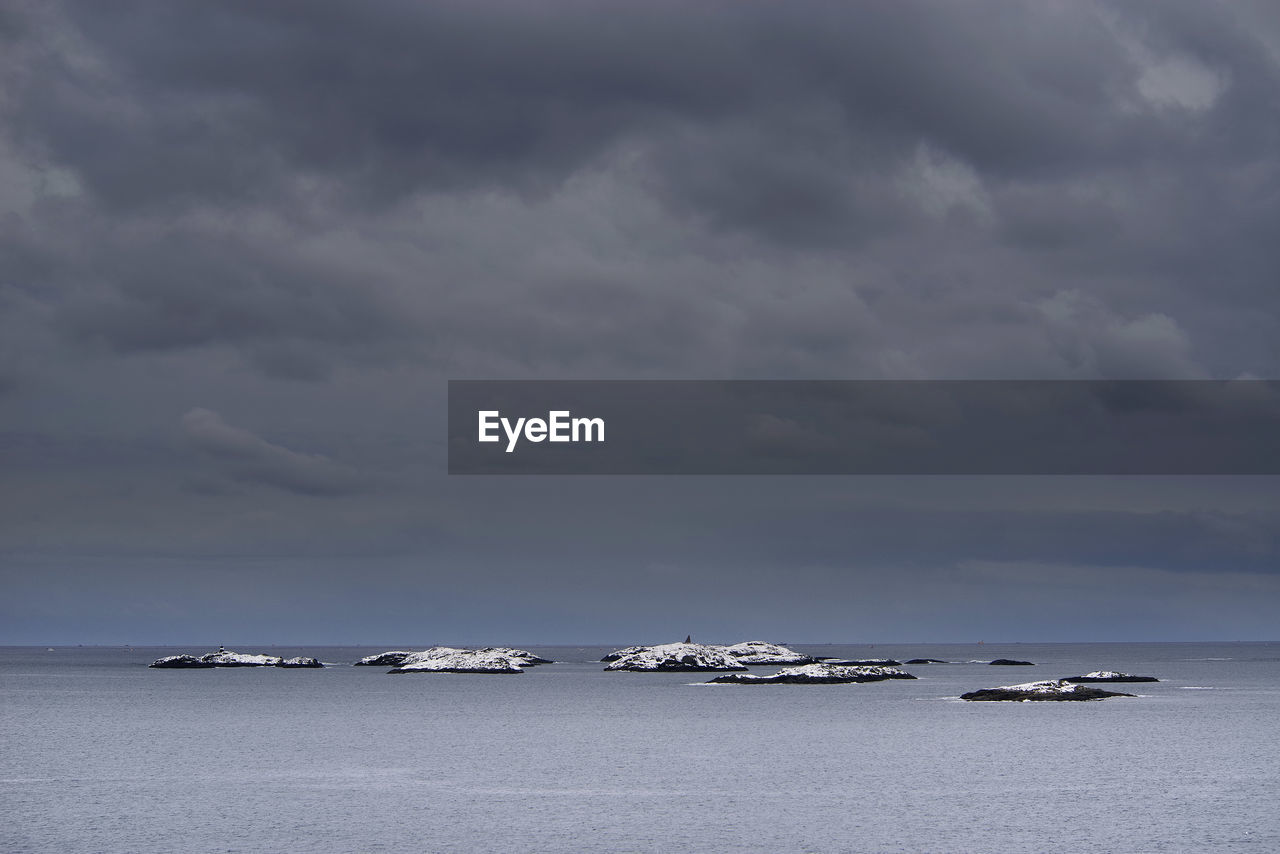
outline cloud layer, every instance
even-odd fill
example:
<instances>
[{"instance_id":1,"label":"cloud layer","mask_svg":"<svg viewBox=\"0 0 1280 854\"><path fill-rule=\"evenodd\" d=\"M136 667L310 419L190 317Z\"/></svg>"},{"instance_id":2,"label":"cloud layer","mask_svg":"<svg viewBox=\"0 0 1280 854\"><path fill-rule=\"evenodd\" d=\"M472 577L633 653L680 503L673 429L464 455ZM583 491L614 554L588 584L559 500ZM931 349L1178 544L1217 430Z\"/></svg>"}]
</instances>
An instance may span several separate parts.
<instances>
[{"instance_id":1,"label":"cloud layer","mask_svg":"<svg viewBox=\"0 0 1280 854\"><path fill-rule=\"evenodd\" d=\"M249 556L364 555L378 584L414 591L482 551L486 568L456 594L477 600L491 577L536 564L542 585L572 603L610 585L583 568L613 554L600 576L639 571L638 539L670 544L653 562L712 579L739 559L686 552L685 515L701 518L728 544L739 533L780 572L810 548L834 556L811 580L851 588L905 573L961 572L968 591L997 590L993 577L958 569L993 560L1041 579L1063 567L1128 567L1134 591L1184 570L1178 539L1134 534L1170 513L1207 514L1238 535L1201 550L1203 572L1261 573L1274 546L1274 487L1146 483L1113 508L1114 482L1096 483L1066 506L1061 482L1036 486L1043 523L1018 516L1030 498L1021 487L976 482L952 496L951 512L984 503L971 538L919 553L905 532L951 526L925 513L936 487L908 486L890 538L911 557L889 562L844 536L883 512L857 482L759 487L674 482L641 501L631 480L582 491L554 482L478 534L470 527L506 506L509 484L460 484L443 476L443 382L449 378L1189 378L1279 375L1280 186L1275 101L1280 84L1280 19L1266 3L837 4L540 2L536 4L287 2L133 3L18 2L0 12L0 496L0 569L10 579L69 552L93 560L218 558L215 573L235 574ZM575 556L573 547L584 516L611 533L597 553ZM12 608L76 609L57 587L32 592ZM795 507L828 523L802 532L779 524ZM328 564L316 589L344 590L346 569ZM1276 602L1240 581L1239 607ZM596 508L610 507L650 533L642 538ZM1016 517L1026 548L998 547Z\"/></svg>"}]
</instances>

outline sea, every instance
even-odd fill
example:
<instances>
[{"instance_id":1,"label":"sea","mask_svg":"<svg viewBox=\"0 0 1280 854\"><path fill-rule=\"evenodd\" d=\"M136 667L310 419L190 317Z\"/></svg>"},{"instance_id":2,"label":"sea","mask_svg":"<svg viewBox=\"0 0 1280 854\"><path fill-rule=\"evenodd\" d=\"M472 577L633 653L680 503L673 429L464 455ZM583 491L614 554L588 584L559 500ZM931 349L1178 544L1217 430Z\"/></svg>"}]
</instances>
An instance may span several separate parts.
<instances>
[{"instance_id":1,"label":"sea","mask_svg":"<svg viewBox=\"0 0 1280 854\"><path fill-rule=\"evenodd\" d=\"M384 668L349 666L360 657L390 648L226 645L235 651L314 656L331 665L317 670L258 669L158 670L146 666L161 655L208 652L208 648L0 647L0 851L7 852L637 852L1234 852L1268 854L1280 851L1280 643L791 645L809 654L841 658L937 658L950 663L904 667L919 679L848 685L707 685L713 674L604 672L599 658L613 647L524 647L555 662L515 675L387 674ZM958 695L980 688L1081 674L1113 669L1162 680L1106 687L1138 695L1091 702L965 702ZM1034 667L1000 667L983 663L999 657L1033 661Z\"/></svg>"}]
</instances>

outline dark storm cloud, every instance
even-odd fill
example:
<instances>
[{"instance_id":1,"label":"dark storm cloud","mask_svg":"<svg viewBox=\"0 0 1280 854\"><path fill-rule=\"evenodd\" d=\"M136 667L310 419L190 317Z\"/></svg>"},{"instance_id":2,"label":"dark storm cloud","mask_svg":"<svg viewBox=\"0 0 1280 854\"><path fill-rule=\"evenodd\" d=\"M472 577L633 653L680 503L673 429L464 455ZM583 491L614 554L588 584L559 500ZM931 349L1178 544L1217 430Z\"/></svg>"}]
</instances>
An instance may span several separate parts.
<instances>
[{"instance_id":1,"label":"dark storm cloud","mask_svg":"<svg viewBox=\"0 0 1280 854\"><path fill-rule=\"evenodd\" d=\"M922 619L969 637L984 620L1007 620L982 597L1046 608L1090 599L1087 582L1113 577L1129 603L1149 588L1183 604L1150 633L1178 637L1202 597L1264 626L1274 603L1274 486L1143 483L1115 499L1116 484L908 485L829 484L472 482L443 478L445 378L1229 378L1280 373L1280 169L1276 155L1280 20L1267 4L721 3L221 2L82 2L12 2L0 9L0 412L5 434L0 520L10 617L73 628L102 602L74 597L77 574L139 622L177 606L139 595L202 554L201 584L253 576L272 592L253 625L272 627L297 577L315 584L309 606L359 627L392 610L403 627L423 618L604 634L685 623L718 608L800 636L812 624L840 640L853 612L875 627L886 601L920 603ZM797 572L810 585L783 609L771 593ZM189 625L207 597L188 590L174 626ZM761 423L763 438L787 440L788 424ZM976 624L948 615L951 602L967 602ZM47 565L75 552L86 558L56 572ZM209 625L237 619L229 605Z\"/></svg>"},{"instance_id":2,"label":"dark storm cloud","mask_svg":"<svg viewBox=\"0 0 1280 854\"><path fill-rule=\"evenodd\" d=\"M540 4L533 6L385 3L354 13L348 3L137 3L127 13L90 3L29 7L3 110L14 151L48 169L74 199L31 214L62 236L22 250L39 258L81 256L74 296L58 308L63 330L126 351L229 343L257 368L277 377L324 380L359 340L384 340L390 313L417 328L443 362L483 339L501 372L596 359L604 372L695 362L735 375L989 373L1019 352L1028 375L1194 376L1271 370L1276 260L1264 236L1280 226L1272 152L1276 59L1247 12L1206 15L1194 5L1163 4L1159 14L1105 5L1017 8L1000 5ZM675 348L644 325L596 338L600 316L688 315L715 334L697 337L677 328ZM536 217L546 240L569 240L588 263L540 274L517 238ZM348 240L346 279L298 261L303 232ZM582 227L582 204L631 232L626 248L594 246ZM737 284L735 270L690 271L688 264L729 257L757 268ZM430 258L385 264L391 245L417 242ZM1221 334L1246 307L1254 311L1251 335ZM505 206L505 215L456 222L477 203ZM980 349L963 342L955 320L986 329ZM591 293L580 307L557 300L571 288ZM383 354L417 360L422 350L391 345ZM659 206L636 223L626 220L644 202ZM102 231L103 219L137 225ZM170 270L180 283L151 284ZM1206 306L1205 281L1221 296Z\"/></svg>"},{"instance_id":3,"label":"dark storm cloud","mask_svg":"<svg viewBox=\"0 0 1280 854\"><path fill-rule=\"evenodd\" d=\"M270 198L293 173L330 175L349 182L347 197L373 202L422 189L510 183L530 187L568 175L623 131L665 113L703 113L737 91L738 72L750 61L739 40L720 51L703 40L716 20L711 12L685 11L678 26L670 8L618 7L610 11L584 3L544 9L511 5L500 10L459 3L427 4L394 2L354 15L345 3L173 5L141 2L128 16L88 4L67 6L68 18L106 66L83 69L58 56L48 58L40 87L25 90L19 115L58 158L79 163L89 184L116 206L199 199L204 204L232 197ZM655 64L653 51L661 48L668 58Z\"/></svg>"},{"instance_id":4,"label":"dark storm cloud","mask_svg":"<svg viewBox=\"0 0 1280 854\"><path fill-rule=\"evenodd\" d=\"M661 178L697 208L767 229L794 219L838 219L859 200L841 172L863 170L924 139L993 179L1044 178L1148 161L1223 161L1268 154L1271 124L1256 114L1275 82L1274 62L1237 17L1170 4L1155 18L1091 5L1071 9L1013 8L995 4L778 7L773 4L601 4L564 2L523 6L385 3L353 15L346 3L141 4L128 14L87 2L63 7L94 61L44 54L37 80L19 88L14 113L31 140L72 164L111 205L210 203L231 197L271 198L293 174L336 175L354 198L476 186L535 186L565 178L608 147L626 142L655 146ZM1142 56L1119 35L1146 42L1157 78L1162 55L1175 50L1193 89L1199 73L1224 82L1222 98L1202 111L1158 108L1180 106L1177 75L1145 105L1133 89L1144 73Z\"/></svg>"}]
</instances>

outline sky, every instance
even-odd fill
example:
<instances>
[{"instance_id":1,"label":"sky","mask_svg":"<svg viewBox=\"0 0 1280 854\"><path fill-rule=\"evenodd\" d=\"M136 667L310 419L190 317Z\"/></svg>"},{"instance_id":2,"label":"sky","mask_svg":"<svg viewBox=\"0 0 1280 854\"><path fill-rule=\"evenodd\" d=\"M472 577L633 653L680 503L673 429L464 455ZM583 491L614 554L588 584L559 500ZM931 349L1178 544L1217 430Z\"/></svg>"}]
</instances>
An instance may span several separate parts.
<instances>
[{"instance_id":1,"label":"sky","mask_svg":"<svg viewBox=\"0 0 1280 854\"><path fill-rule=\"evenodd\" d=\"M1275 477L447 476L445 384L454 379L1280 379L1280 11L1268 2L1048 3L480 2L9 2L0 12L0 643L201 644L655 643L682 638L816 642L1274 640L1280 603L1280 484Z\"/></svg>"}]
</instances>

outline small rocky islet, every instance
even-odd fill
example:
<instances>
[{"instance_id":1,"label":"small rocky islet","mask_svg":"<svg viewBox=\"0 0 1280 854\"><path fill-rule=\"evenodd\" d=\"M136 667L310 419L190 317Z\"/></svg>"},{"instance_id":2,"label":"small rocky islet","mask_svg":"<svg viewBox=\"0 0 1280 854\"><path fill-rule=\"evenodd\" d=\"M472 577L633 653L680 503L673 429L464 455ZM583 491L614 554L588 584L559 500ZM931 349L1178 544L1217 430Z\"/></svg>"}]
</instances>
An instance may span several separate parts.
<instances>
[{"instance_id":1,"label":"small rocky islet","mask_svg":"<svg viewBox=\"0 0 1280 854\"><path fill-rule=\"evenodd\" d=\"M149 667L160 669L194 669L256 667L274 667L290 669L313 668L321 668L325 666L313 657L301 657L285 658L271 655L237 653L220 648L217 652L207 653L198 657L187 654L163 657L154 661Z\"/></svg>"},{"instance_id":2,"label":"small rocky islet","mask_svg":"<svg viewBox=\"0 0 1280 854\"><path fill-rule=\"evenodd\" d=\"M391 674L418 673L505 674L516 674L524 672L524 668L553 662L521 649L490 647L478 649L466 649L447 647L433 647L420 652L408 653L387 672Z\"/></svg>"},{"instance_id":3,"label":"small rocky islet","mask_svg":"<svg viewBox=\"0 0 1280 854\"><path fill-rule=\"evenodd\" d=\"M436 646L420 651L393 650L371 655L354 662L354 666L382 666L394 668L390 672L513 672L512 667L521 668L554 662L521 649L490 647L475 649Z\"/></svg>"},{"instance_id":4,"label":"small rocky islet","mask_svg":"<svg viewBox=\"0 0 1280 854\"><path fill-rule=\"evenodd\" d=\"M1066 677L1063 681L1077 684L1086 683L1128 683L1159 682L1159 678L1148 676L1140 676L1114 671L1094 671L1080 676Z\"/></svg>"},{"instance_id":5,"label":"small rocky islet","mask_svg":"<svg viewBox=\"0 0 1280 854\"><path fill-rule=\"evenodd\" d=\"M1003 701L1024 702L1047 701L1086 701L1104 699L1110 697L1131 697L1135 695L1081 685L1063 680L1044 680L1041 681L983 689L962 694L960 699L968 701Z\"/></svg>"},{"instance_id":6,"label":"small rocky islet","mask_svg":"<svg viewBox=\"0 0 1280 854\"><path fill-rule=\"evenodd\" d=\"M784 646L762 641L746 641L728 646L693 643L690 636L683 643L679 643L626 647L606 654L600 661L611 665L604 670L646 672L704 672L745 670L747 666L807 665L822 660Z\"/></svg>"},{"instance_id":7,"label":"small rocky islet","mask_svg":"<svg viewBox=\"0 0 1280 854\"><path fill-rule=\"evenodd\" d=\"M700 650L718 650L736 660L738 664L752 666L801 665L814 663L822 659L797 652L785 646L762 641L747 641L727 646L694 644L690 636L681 644L642 645L623 648L612 651L599 659L603 663L613 663L622 659L647 654L656 649L679 646L697 647L699 651L685 651L700 655L706 655ZM670 669L687 669L675 667Z\"/></svg>"},{"instance_id":8,"label":"small rocky islet","mask_svg":"<svg viewBox=\"0 0 1280 854\"><path fill-rule=\"evenodd\" d=\"M619 655L603 669L610 671L653 672L698 672L745 671L748 667L723 647L684 642L618 650Z\"/></svg>"},{"instance_id":9,"label":"small rocky islet","mask_svg":"<svg viewBox=\"0 0 1280 854\"><path fill-rule=\"evenodd\" d=\"M853 666L822 662L784 669L772 675L763 675L732 673L713 678L706 684L843 684L873 682L897 679L912 680L918 678L895 667L881 666Z\"/></svg>"}]
</instances>

